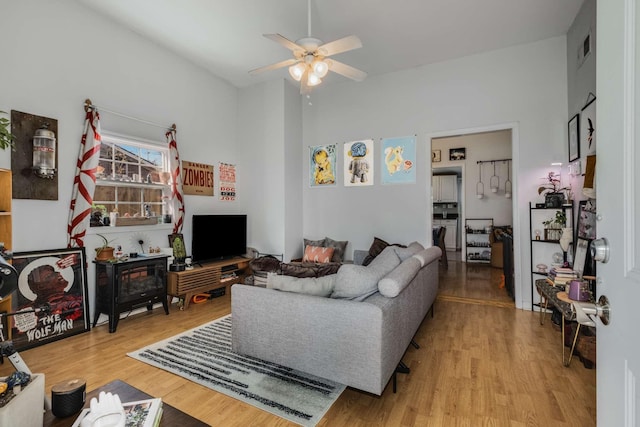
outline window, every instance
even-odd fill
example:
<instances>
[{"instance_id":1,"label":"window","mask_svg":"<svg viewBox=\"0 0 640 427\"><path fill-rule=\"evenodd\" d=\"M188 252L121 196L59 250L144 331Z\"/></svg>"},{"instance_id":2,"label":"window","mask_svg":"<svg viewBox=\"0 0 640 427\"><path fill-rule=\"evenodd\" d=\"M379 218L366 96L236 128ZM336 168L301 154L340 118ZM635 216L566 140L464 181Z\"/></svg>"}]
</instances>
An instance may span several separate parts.
<instances>
[{"instance_id":1,"label":"window","mask_svg":"<svg viewBox=\"0 0 640 427\"><path fill-rule=\"evenodd\" d=\"M166 144L140 141L132 138L107 134L102 136L94 199L94 210L102 210L107 217L109 212L117 211L120 217L160 216L167 213L165 201L169 193L169 172L168 161L169 151Z\"/></svg>"}]
</instances>

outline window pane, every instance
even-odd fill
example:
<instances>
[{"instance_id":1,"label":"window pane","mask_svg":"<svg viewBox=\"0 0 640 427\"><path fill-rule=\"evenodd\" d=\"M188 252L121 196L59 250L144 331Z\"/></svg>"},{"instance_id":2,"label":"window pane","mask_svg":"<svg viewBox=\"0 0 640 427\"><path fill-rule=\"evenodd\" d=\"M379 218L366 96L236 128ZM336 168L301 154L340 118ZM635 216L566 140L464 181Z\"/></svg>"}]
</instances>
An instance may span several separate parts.
<instances>
[{"instance_id":1,"label":"window pane","mask_svg":"<svg viewBox=\"0 0 640 427\"><path fill-rule=\"evenodd\" d=\"M123 217L129 216L133 217L137 215L141 215L142 207L138 204L134 204L120 203L119 202L118 207L119 216Z\"/></svg>"},{"instance_id":2,"label":"window pane","mask_svg":"<svg viewBox=\"0 0 640 427\"><path fill-rule=\"evenodd\" d=\"M141 193L140 188L130 187L126 187L117 187L118 202L142 202Z\"/></svg>"},{"instance_id":3,"label":"window pane","mask_svg":"<svg viewBox=\"0 0 640 427\"><path fill-rule=\"evenodd\" d=\"M97 185L95 190L94 197L94 202L98 201L102 203L107 202L115 202L115 187Z\"/></svg>"},{"instance_id":4,"label":"window pane","mask_svg":"<svg viewBox=\"0 0 640 427\"><path fill-rule=\"evenodd\" d=\"M140 155L141 161L143 165L148 165L163 166L163 154L159 151L144 148L140 150Z\"/></svg>"}]
</instances>

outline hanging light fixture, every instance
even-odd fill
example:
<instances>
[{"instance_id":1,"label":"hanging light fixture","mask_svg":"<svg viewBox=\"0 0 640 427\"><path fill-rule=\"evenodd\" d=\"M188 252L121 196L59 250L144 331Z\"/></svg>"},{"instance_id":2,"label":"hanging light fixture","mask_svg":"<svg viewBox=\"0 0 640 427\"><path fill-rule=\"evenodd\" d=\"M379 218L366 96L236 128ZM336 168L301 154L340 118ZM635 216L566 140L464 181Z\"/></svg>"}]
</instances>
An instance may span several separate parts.
<instances>
[{"instance_id":1,"label":"hanging light fixture","mask_svg":"<svg viewBox=\"0 0 640 427\"><path fill-rule=\"evenodd\" d=\"M507 161L507 167L508 177L506 181L505 182L505 198L509 199L512 195L512 184L510 180L510 161Z\"/></svg>"},{"instance_id":2,"label":"hanging light fixture","mask_svg":"<svg viewBox=\"0 0 640 427\"><path fill-rule=\"evenodd\" d=\"M499 178L496 174L496 170L495 161L492 161L493 167L493 176L491 176L490 181L490 188L493 193L497 193L499 188Z\"/></svg>"},{"instance_id":3,"label":"hanging light fixture","mask_svg":"<svg viewBox=\"0 0 640 427\"><path fill-rule=\"evenodd\" d=\"M482 171L481 173L482 163L478 161L479 167L479 182L477 183L476 190L476 195L478 199L482 199L484 196L484 185L482 182Z\"/></svg>"}]
</instances>

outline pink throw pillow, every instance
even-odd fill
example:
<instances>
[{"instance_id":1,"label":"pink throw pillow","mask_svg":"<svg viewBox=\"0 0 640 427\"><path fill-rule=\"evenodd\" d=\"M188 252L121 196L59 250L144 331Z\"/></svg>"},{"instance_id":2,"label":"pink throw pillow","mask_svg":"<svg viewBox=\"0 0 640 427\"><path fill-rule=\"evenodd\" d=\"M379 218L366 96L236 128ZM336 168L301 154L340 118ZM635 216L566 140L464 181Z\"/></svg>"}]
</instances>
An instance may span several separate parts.
<instances>
[{"instance_id":1,"label":"pink throw pillow","mask_svg":"<svg viewBox=\"0 0 640 427\"><path fill-rule=\"evenodd\" d=\"M305 262L326 263L330 262L334 252L334 248L329 248L316 246L306 245L302 261Z\"/></svg>"}]
</instances>

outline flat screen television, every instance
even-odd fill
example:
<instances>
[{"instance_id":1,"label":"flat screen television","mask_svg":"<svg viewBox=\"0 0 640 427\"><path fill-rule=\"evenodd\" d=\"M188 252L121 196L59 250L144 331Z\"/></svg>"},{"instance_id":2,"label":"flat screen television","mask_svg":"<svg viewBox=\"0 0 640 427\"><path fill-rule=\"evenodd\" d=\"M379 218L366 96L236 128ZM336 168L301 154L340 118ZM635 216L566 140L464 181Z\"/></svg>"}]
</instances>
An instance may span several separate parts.
<instances>
[{"instance_id":1,"label":"flat screen television","mask_svg":"<svg viewBox=\"0 0 640 427\"><path fill-rule=\"evenodd\" d=\"M193 232L192 241L191 255L193 262L200 263L209 261L220 260L242 255L246 253L247 233L247 215L241 214L212 214L210 215L193 215L192 228Z\"/></svg>"}]
</instances>

